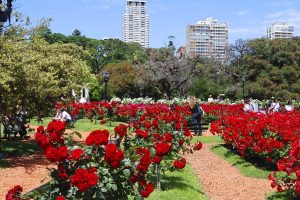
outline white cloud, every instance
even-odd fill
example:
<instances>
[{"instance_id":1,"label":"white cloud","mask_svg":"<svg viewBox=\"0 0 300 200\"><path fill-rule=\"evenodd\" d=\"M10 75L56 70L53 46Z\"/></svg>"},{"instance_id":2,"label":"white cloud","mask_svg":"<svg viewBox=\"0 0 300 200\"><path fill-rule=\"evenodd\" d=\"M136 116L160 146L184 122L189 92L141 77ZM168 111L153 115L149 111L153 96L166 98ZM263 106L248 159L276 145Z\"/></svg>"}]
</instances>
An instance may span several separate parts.
<instances>
[{"instance_id":1,"label":"white cloud","mask_svg":"<svg viewBox=\"0 0 300 200\"><path fill-rule=\"evenodd\" d=\"M241 10L236 13L238 16L244 16L249 14L250 13L249 10Z\"/></svg>"}]
</instances>

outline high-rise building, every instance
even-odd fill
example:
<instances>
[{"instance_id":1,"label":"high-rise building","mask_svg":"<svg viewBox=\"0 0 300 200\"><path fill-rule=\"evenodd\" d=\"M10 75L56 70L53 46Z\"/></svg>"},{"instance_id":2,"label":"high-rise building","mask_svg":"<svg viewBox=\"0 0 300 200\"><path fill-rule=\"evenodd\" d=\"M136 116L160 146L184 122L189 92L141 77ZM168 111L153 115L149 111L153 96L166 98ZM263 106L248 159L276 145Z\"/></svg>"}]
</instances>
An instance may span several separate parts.
<instances>
[{"instance_id":1,"label":"high-rise building","mask_svg":"<svg viewBox=\"0 0 300 200\"><path fill-rule=\"evenodd\" d=\"M210 17L205 20L198 21L196 24L190 25L187 26L187 36L186 53L188 57L193 57L200 56L208 58L214 58L223 61L226 59L226 50L228 46L228 25L225 23L218 23L217 20Z\"/></svg>"},{"instance_id":2,"label":"high-rise building","mask_svg":"<svg viewBox=\"0 0 300 200\"><path fill-rule=\"evenodd\" d=\"M126 42L136 42L142 45L143 47L148 48L149 46L149 16L147 13L146 4L146 0L127 0L126 4L125 13L123 17L123 41Z\"/></svg>"},{"instance_id":3,"label":"high-rise building","mask_svg":"<svg viewBox=\"0 0 300 200\"><path fill-rule=\"evenodd\" d=\"M280 39L293 38L294 36L294 26L287 24L289 23L281 22L276 22L278 23L273 23L272 26L267 29L267 37L270 39Z\"/></svg>"}]
</instances>

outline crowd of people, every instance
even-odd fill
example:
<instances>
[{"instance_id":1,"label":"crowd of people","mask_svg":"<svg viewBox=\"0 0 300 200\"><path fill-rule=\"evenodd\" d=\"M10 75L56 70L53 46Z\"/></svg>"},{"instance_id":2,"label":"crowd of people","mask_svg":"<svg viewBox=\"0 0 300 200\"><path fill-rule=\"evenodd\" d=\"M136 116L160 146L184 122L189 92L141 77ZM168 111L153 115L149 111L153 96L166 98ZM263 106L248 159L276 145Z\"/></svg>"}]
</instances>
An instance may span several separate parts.
<instances>
[{"instance_id":1,"label":"crowd of people","mask_svg":"<svg viewBox=\"0 0 300 200\"><path fill-rule=\"evenodd\" d=\"M267 105L267 106L260 105L256 102L251 99L245 99L244 102L244 106L243 110L247 113L251 113L252 112L265 114L269 113L284 112L284 111L289 112L294 110L294 106L292 105L292 101L289 99L286 100L286 104L280 104L280 103L277 98L272 97Z\"/></svg>"}]
</instances>

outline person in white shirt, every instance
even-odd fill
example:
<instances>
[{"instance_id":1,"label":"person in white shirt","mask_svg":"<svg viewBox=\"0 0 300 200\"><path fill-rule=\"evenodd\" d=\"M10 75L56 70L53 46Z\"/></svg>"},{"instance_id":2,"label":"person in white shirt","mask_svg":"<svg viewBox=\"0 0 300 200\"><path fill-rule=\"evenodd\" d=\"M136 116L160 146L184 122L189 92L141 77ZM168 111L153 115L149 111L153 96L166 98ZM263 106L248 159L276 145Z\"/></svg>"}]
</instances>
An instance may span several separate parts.
<instances>
[{"instance_id":1,"label":"person in white shirt","mask_svg":"<svg viewBox=\"0 0 300 200\"><path fill-rule=\"evenodd\" d=\"M244 102L244 108L243 109L245 113L249 113L252 112L251 105L250 104L250 100L249 99L245 99Z\"/></svg>"},{"instance_id":2,"label":"person in white shirt","mask_svg":"<svg viewBox=\"0 0 300 200\"><path fill-rule=\"evenodd\" d=\"M72 121L72 119L68 112L67 112L64 110L60 108L61 109L58 109L55 117L54 118L55 120L59 120L64 122L68 122L67 123Z\"/></svg>"},{"instance_id":3,"label":"person in white shirt","mask_svg":"<svg viewBox=\"0 0 300 200\"><path fill-rule=\"evenodd\" d=\"M83 104L87 102L87 99L84 97L83 97L79 100L80 101L78 102Z\"/></svg>"},{"instance_id":4,"label":"person in white shirt","mask_svg":"<svg viewBox=\"0 0 300 200\"><path fill-rule=\"evenodd\" d=\"M213 100L212 95L209 95L209 97L207 101L209 102L207 103L213 103L214 102L214 98Z\"/></svg>"},{"instance_id":5,"label":"person in white shirt","mask_svg":"<svg viewBox=\"0 0 300 200\"><path fill-rule=\"evenodd\" d=\"M276 98L273 103L271 105L269 109L269 111L270 113L279 112L280 106L279 102L278 102Z\"/></svg>"},{"instance_id":6,"label":"person in white shirt","mask_svg":"<svg viewBox=\"0 0 300 200\"><path fill-rule=\"evenodd\" d=\"M285 109L288 113L289 112L294 110L294 106L292 105L292 101L289 99L288 100L286 106L285 104Z\"/></svg>"}]
</instances>

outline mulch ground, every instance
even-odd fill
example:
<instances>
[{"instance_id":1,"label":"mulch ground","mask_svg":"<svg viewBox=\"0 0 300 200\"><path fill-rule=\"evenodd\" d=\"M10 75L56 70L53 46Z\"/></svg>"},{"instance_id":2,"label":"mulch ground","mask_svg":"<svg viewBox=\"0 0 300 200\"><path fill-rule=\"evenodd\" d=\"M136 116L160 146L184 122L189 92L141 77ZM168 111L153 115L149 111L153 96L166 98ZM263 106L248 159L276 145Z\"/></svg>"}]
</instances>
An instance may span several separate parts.
<instances>
[{"instance_id":1,"label":"mulch ground","mask_svg":"<svg viewBox=\"0 0 300 200\"><path fill-rule=\"evenodd\" d=\"M268 180L244 177L237 169L210 151L209 149L212 144L204 144L202 150L194 154L187 157L188 162L190 163L194 170L194 171L202 185L204 190L210 198L212 200L264 200L266 193L273 191ZM0 199L5 199L6 192L17 184L21 185L23 188L25 193L31 191L49 180L48 175L48 169L56 166L46 160L42 152L38 152L30 156L5 159L10 163L10 168L0 169ZM76 140L84 141L89 133L85 132L82 132L82 139L76 138ZM209 137L211 133L207 132L202 135Z\"/></svg>"}]
</instances>

